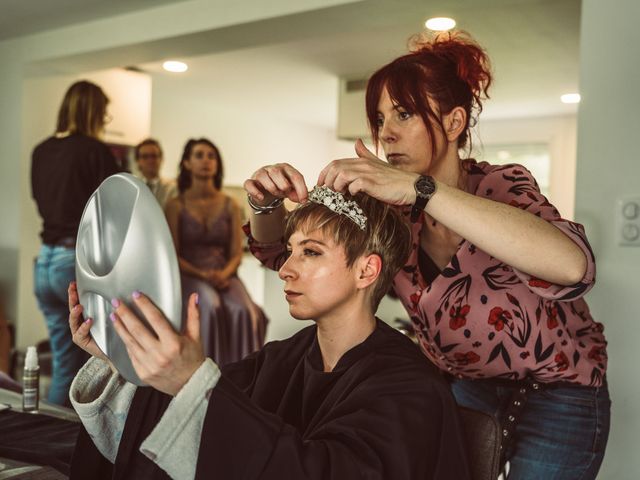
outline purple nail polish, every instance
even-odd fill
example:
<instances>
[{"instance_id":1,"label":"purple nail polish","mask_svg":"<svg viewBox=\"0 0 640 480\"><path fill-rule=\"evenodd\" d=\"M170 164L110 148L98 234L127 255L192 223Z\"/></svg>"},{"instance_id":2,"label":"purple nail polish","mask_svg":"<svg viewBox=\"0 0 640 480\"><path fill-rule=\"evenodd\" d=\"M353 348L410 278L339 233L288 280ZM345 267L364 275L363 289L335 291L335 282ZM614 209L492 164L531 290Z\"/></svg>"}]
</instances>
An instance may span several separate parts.
<instances>
[{"instance_id":1,"label":"purple nail polish","mask_svg":"<svg viewBox=\"0 0 640 480\"><path fill-rule=\"evenodd\" d=\"M88 323L92 321L92 318L91 317L87 318L84 322L84 323Z\"/></svg>"},{"instance_id":2,"label":"purple nail polish","mask_svg":"<svg viewBox=\"0 0 640 480\"><path fill-rule=\"evenodd\" d=\"M199 303L199 295L197 292L195 295L195 304L198 305Z\"/></svg>"},{"instance_id":3,"label":"purple nail polish","mask_svg":"<svg viewBox=\"0 0 640 480\"><path fill-rule=\"evenodd\" d=\"M137 299L141 297L141 292L137 291L139 290L134 290L132 293L132 297L135 299Z\"/></svg>"},{"instance_id":4,"label":"purple nail polish","mask_svg":"<svg viewBox=\"0 0 640 480\"><path fill-rule=\"evenodd\" d=\"M116 315L113 313L112 312L109 316L110 320L113 322L117 321L116 320Z\"/></svg>"},{"instance_id":5,"label":"purple nail polish","mask_svg":"<svg viewBox=\"0 0 640 480\"><path fill-rule=\"evenodd\" d=\"M120 301L116 298L115 298L111 300L111 303L114 308L118 308L120 305Z\"/></svg>"}]
</instances>

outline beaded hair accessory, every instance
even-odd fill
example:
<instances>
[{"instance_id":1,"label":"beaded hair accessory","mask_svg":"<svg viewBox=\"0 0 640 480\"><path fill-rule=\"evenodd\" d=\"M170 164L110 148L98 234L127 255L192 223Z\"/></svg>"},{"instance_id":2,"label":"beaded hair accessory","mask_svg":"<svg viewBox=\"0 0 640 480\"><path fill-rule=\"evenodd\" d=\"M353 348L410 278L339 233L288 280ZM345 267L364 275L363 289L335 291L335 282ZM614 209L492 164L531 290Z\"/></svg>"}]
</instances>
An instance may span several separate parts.
<instances>
[{"instance_id":1,"label":"beaded hair accessory","mask_svg":"<svg viewBox=\"0 0 640 480\"><path fill-rule=\"evenodd\" d=\"M323 205L336 213L346 216L355 223L363 231L366 227L367 219L362 210L355 201L345 199L341 193L336 192L325 186L315 186L309 193L308 199L315 203Z\"/></svg>"}]
</instances>

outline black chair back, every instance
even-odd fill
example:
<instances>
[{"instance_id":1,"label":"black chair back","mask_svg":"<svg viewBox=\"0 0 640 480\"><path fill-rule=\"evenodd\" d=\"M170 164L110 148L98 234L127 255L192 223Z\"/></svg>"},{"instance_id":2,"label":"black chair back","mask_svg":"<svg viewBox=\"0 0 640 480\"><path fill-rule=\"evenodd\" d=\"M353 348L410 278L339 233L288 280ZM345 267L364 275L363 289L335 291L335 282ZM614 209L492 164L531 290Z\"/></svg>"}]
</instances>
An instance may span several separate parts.
<instances>
[{"instance_id":1,"label":"black chair back","mask_svg":"<svg viewBox=\"0 0 640 480\"><path fill-rule=\"evenodd\" d=\"M465 435L468 458L471 472L473 480L497 480L500 472L500 461L501 429L499 423L495 417L486 413L468 408L459 406L458 409Z\"/></svg>"}]
</instances>

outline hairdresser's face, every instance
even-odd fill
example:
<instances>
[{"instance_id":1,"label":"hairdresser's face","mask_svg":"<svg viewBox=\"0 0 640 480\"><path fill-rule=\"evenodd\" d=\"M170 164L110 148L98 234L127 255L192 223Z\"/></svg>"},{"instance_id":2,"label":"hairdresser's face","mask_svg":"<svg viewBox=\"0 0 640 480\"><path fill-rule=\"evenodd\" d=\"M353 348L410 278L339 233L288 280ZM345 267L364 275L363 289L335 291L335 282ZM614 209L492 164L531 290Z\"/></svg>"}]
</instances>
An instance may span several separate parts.
<instances>
[{"instance_id":1,"label":"hairdresser's face","mask_svg":"<svg viewBox=\"0 0 640 480\"><path fill-rule=\"evenodd\" d=\"M208 145L203 143L197 143L192 149L190 157L185 162L186 168L191 172L192 176L200 178L210 178L214 177L218 169L218 159L215 150Z\"/></svg>"},{"instance_id":2,"label":"hairdresser's face","mask_svg":"<svg viewBox=\"0 0 640 480\"><path fill-rule=\"evenodd\" d=\"M160 168L162 161L162 155L159 148L155 145L151 144L147 144L140 147L137 162L138 167L142 175L147 179L151 180L158 177Z\"/></svg>"},{"instance_id":3,"label":"hairdresser's face","mask_svg":"<svg viewBox=\"0 0 640 480\"><path fill-rule=\"evenodd\" d=\"M312 319L319 322L326 318L343 315L352 310L357 292L355 268L347 268L345 252L342 246L337 245L318 230L307 233L297 230L289 239L287 244L288 258L279 271L279 276L285 283L285 297L289 305L290 314L296 319Z\"/></svg>"},{"instance_id":4,"label":"hairdresser's face","mask_svg":"<svg viewBox=\"0 0 640 480\"><path fill-rule=\"evenodd\" d=\"M378 104L378 112L377 123L379 138L388 162L401 170L422 174L433 174L432 168L440 162L432 157L432 147L427 129L420 115L408 113L402 106L393 103L386 88L384 88ZM436 140L438 144L438 151L442 151L443 137L436 128Z\"/></svg>"}]
</instances>

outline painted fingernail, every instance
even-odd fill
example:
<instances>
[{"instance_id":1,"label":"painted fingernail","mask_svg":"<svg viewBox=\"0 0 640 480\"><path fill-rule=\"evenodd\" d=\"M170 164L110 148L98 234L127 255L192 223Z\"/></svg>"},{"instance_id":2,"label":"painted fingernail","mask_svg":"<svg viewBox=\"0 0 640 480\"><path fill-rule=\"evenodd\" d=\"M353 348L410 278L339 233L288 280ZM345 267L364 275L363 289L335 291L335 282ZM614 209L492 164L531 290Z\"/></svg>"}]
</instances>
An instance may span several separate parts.
<instances>
[{"instance_id":1,"label":"painted fingernail","mask_svg":"<svg viewBox=\"0 0 640 480\"><path fill-rule=\"evenodd\" d=\"M72 307L72 311L74 311L74 312L78 310L79 306L79 304L77 304Z\"/></svg>"},{"instance_id":2,"label":"painted fingernail","mask_svg":"<svg viewBox=\"0 0 640 480\"><path fill-rule=\"evenodd\" d=\"M195 295L195 304L198 305L199 303L199 295L197 292Z\"/></svg>"},{"instance_id":3,"label":"painted fingernail","mask_svg":"<svg viewBox=\"0 0 640 480\"><path fill-rule=\"evenodd\" d=\"M134 290L132 293L132 297L135 299L137 299L141 297L141 292L137 291L139 290Z\"/></svg>"},{"instance_id":4,"label":"painted fingernail","mask_svg":"<svg viewBox=\"0 0 640 480\"><path fill-rule=\"evenodd\" d=\"M120 305L120 301L116 298L115 298L111 300L111 303L114 308L118 308Z\"/></svg>"},{"instance_id":5,"label":"painted fingernail","mask_svg":"<svg viewBox=\"0 0 640 480\"><path fill-rule=\"evenodd\" d=\"M92 321L92 318L91 317L87 318L84 322L84 323L88 323Z\"/></svg>"},{"instance_id":6,"label":"painted fingernail","mask_svg":"<svg viewBox=\"0 0 640 480\"><path fill-rule=\"evenodd\" d=\"M113 322L117 321L116 320L116 315L113 313L112 312L109 316L110 320Z\"/></svg>"}]
</instances>

